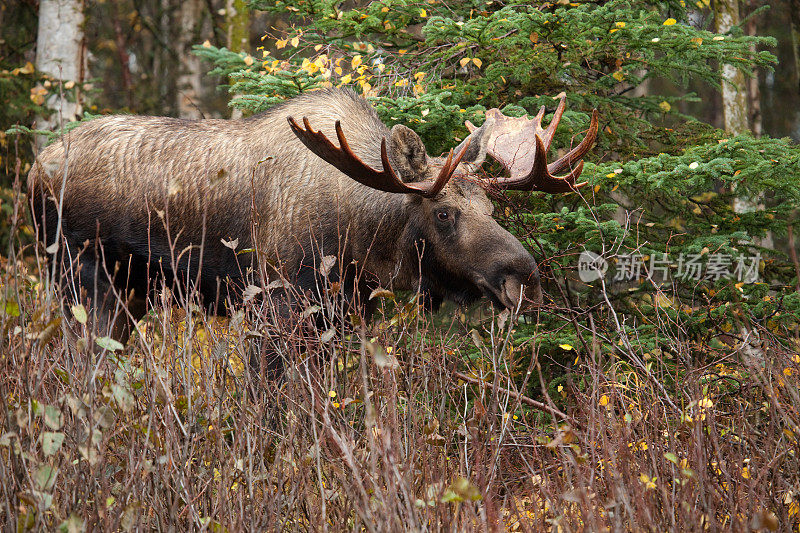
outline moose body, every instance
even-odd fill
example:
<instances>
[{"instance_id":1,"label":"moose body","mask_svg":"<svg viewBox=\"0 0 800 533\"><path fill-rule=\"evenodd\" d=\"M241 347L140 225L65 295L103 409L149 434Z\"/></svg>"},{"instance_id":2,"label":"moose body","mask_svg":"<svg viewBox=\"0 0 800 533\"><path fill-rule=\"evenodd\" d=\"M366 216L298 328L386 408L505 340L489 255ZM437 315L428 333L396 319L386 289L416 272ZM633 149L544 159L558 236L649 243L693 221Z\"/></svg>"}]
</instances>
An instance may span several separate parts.
<instances>
[{"instance_id":1,"label":"moose body","mask_svg":"<svg viewBox=\"0 0 800 533\"><path fill-rule=\"evenodd\" d=\"M435 305L447 298L465 304L484 296L504 307L518 306L523 292L534 297L540 288L536 263L524 246L491 217L493 207L477 179L469 179L488 152L513 172L513 164L490 150L503 135L514 135L501 114L474 131L457 150L457 160L429 157L418 135L402 125L388 130L367 101L346 89L310 92L253 117L237 120L188 120L158 117L112 116L95 119L77 127L43 150L29 174L29 193L42 240L66 264L68 276L102 313L110 313L112 286L140 313L158 275L170 282L197 287L208 307L224 313L226 301L237 301L246 285L279 275L302 289L313 289L322 256L339 258L330 275L355 295L379 286L423 291ZM543 184L570 191L581 165L565 178L554 178L547 172L527 189ZM571 167L594 141L591 135L568 155L559 168ZM543 147L537 144L531 149L540 161L544 160ZM506 179L510 188L521 188L513 177ZM339 137L341 149L327 141ZM305 117L303 128L292 117Z\"/></svg>"}]
</instances>

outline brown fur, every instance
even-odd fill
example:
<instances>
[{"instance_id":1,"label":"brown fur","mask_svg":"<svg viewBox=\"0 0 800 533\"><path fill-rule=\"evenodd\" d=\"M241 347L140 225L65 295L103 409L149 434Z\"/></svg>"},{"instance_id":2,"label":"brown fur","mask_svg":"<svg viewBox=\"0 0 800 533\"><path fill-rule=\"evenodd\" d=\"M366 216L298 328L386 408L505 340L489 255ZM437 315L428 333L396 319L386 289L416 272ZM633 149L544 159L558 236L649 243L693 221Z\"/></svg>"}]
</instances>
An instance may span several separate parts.
<instances>
[{"instance_id":1,"label":"brown fur","mask_svg":"<svg viewBox=\"0 0 800 533\"><path fill-rule=\"evenodd\" d=\"M63 231L72 258L83 250L82 283L87 290L103 282L88 275L86 265L95 263L94 244L103 245L106 263L122 265L116 277L141 295L150 275L163 269L168 276L195 279L201 263L199 244L203 244L201 289L208 303L220 300L216 291L229 277L238 294L248 277L259 274L255 254L236 254L220 242L238 239L238 249L257 248L263 260L300 285L313 286L313 270L322 255L338 255L345 265L354 260L369 273L372 284L428 291L438 303L443 297L468 302L484 294L505 305L501 277L515 276L515 283L537 283L535 263L523 246L491 218L492 204L478 185L455 177L438 197L429 201L416 196L378 192L354 181L311 153L288 128L287 116L308 117L311 125L335 141L334 124L338 119L354 152L374 168L380 168L380 142L386 136L393 166L405 181L419 181L436 174L443 162L427 155L417 134L402 125L388 130L368 103L348 90L327 90L302 95L264 113L242 120L186 120L160 117L114 116L99 118L83 124L43 150L28 176L34 209L49 245L55 237L56 204L66 172L63 206ZM475 131L472 164L479 164L485 155L480 130ZM452 229L437 223L437 211L445 208L453 211ZM178 252L185 250L175 268L171 266L170 238ZM424 241L423 275L420 281L418 250ZM466 163L458 171L469 172Z\"/></svg>"}]
</instances>

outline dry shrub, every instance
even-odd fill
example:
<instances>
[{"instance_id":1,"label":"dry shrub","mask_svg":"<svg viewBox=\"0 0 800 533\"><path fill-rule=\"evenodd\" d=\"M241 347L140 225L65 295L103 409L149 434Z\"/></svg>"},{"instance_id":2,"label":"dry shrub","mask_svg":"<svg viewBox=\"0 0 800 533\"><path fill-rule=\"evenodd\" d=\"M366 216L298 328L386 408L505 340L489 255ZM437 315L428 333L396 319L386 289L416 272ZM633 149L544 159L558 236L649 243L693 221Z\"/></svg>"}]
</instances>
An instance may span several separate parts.
<instances>
[{"instance_id":1,"label":"dry shrub","mask_svg":"<svg viewBox=\"0 0 800 533\"><path fill-rule=\"evenodd\" d=\"M288 310L267 293L236 309L228 320L207 316L192 293L179 298L165 290L125 347L95 329L92 319L38 276L46 263L35 250L23 256L12 249L3 263L0 317L0 393L6 405L0 421L0 513L6 529L121 530L326 530L413 531L422 530L619 531L797 529L800 497L797 338L776 338L767 328L754 329L755 349L712 352L698 361L694 344L662 328L670 350L642 353L633 347L613 358L594 348L597 332L582 334L576 374L556 389L544 380L541 366L553 356L540 350L534 334L521 342L513 333L521 324L514 315L426 314L414 298L380 294L381 307L370 325L349 314L336 290ZM278 356L285 370L279 378L270 374L271 356Z\"/></svg>"}]
</instances>

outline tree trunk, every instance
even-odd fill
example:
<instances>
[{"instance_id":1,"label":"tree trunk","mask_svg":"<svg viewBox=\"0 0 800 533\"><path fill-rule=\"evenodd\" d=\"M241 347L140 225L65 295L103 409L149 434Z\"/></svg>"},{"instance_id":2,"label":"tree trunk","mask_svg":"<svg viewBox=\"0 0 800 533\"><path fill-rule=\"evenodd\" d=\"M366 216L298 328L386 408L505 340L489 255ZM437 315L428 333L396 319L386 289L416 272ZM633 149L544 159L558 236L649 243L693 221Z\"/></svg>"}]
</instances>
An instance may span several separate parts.
<instances>
[{"instance_id":1,"label":"tree trunk","mask_svg":"<svg viewBox=\"0 0 800 533\"><path fill-rule=\"evenodd\" d=\"M748 99L749 121L753 135L757 138L760 138L763 132L763 126L761 104L761 94L759 84L760 80L759 71L756 71L748 80ZM755 18L750 18L746 24L746 34L755 37L758 33L757 23ZM750 50L752 55L755 56L757 52L756 45L751 43ZM757 7L753 1L751 0L750 5L751 9Z\"/></svg>"},{"instance_id":2,"label":"tree trunk","mask_svg":"<svg viewBox=\"0 0 800 533\"><path fill-rule=\"evenodd\" d=\"M246 0L226 0L226 20L228 43L228 48L232 51L237 52L249 50L249 30L250 15Z\"/></svg>"},{"instance_id":3,"label":"tree trunk","mask_svg":"<svg viewBox=\"0 0 800 533\"><path fill-rule=\"evenodd\" d=\"M723 79L722 90L724 129L734 136L748 131L748 119L747 96L744 74L731 65L726 64L721 66ZM740 23L739 0L716 0L714 4L716 31L721 34L729 32L732 28Z\"/></svg>"},{"instance_id":4,"label":"tree trunk","mask_svg":"<svg viewBox=\"0 0 800 533\"><path fill-rule=\"evenodd\" d=\"M722 69L723 84L722 89L722 98L724 127L725 131L732 135L738 135L748 131L748 118L749 114L747 89L743 73L731 65L723 64ZM739 0L715 0L714 7L716 29L718 33L726 33L741 22L739 10ZM760 345L760 340L757 332L751 328L746 321L739 326L741 334L744 339L752 339L742 345L742 354L747 362L751 364L760 364L765 358L764 352ZM735 212L742 213L764 208L760 203L761 198L735 198L733 202L733 208ZM755 243L767 247L772 247L772 236L768 233L764 240L754 239Z\"/></svg>"},{"instance_id":5,"label":"tree trunk","mask_svg":"<svg viewBox=\"0 0 800 533\"><path fill-rule=\"evenodd\" d=\"M180 72L177 79L177 90L178 94L177 108L179 117L195 119L203 117L198 103L202 92L202 67L200 59L191 52L192 45L197 43L200 33L198 29L202 27L204 7L202 0L184 0L181 5L179 18L180 22L177 49L181 59Z\"/></svg>"},{"instance_id":6,"label":"tree trunk","mask_svg":"<svg viewBox=\"0 0 800 533\"><path fill-rule=\"evenodd\" d=\"M790 0L791 30L792 47L795 65L795 71L797 82L798 91L800 94L800 0Z\"/></svg>"},{"instance_id":7,"label":"tree trunk","mask_svg":"<svg viewBox=\"0 0 800 533\"><path fill-rule=\"evenodd\" d=\"M36 56L36 69L64 85L68 82L81 83L84 77L85 44L84 39L84 6L82 0L40 0ZM45 103L54 112L48 117L36 117L36 128L52 130L71 120L75 120L82 111L79 92L74 102L62 97L63 89L60 84L54 84ZM40 135L35 142L38 150L46 143L46 137Z\"/></svg>"},{"instance_id":8,"label":"tree trunk","mask_svg":"<svg viewBox=\"0 0 800 533\"><path fill-rule=\"evenodd\" d=\"M121 4L118 4L113 23L117 55L120 65L121 79L128 109L132 111L134 106L133 97L133 85L130 67L130 55L128 55L126 38L122 29L121 20L124 16L121 8Z\"/></svg>"},{"instance_id":9,"label":"tree trunk","mask_svg":"<svg viewBox=\"0 0 800 533\"><path fill-rule=\"evenodd\" d=\"M226 0L226 31L229 50L236 52L249 51L249 29L250 15L246 0ZM234 108L231 114L232 118L237 119L242 117L242 113L240 109Z\"/></svg>"}]
</instances>

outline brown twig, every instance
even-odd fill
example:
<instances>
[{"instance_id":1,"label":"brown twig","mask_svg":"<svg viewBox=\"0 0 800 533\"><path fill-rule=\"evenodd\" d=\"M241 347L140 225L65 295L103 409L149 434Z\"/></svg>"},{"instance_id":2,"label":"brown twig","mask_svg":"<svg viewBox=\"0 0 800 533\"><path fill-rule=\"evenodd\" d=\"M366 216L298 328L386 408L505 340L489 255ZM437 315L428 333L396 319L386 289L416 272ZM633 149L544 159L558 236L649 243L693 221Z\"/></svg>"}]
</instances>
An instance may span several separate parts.
<instances>
[{"instance_id":1,"label":"brown twig","mask_svg":"<svg viewBox=\"0 0 800 533\"><path fill-rule=\"evenodd\" d=\"M552 415L559 417L569 422L575 426L577 426L575 419L555 408L521 394L502 387L497 387L498 392L503 392L507 394L511 397L529 406ZM481 386L487 389L493 389L492 384L474 377L469 376L461 372L454 372L455 377L469 383Z\"/></svg>"}]
</instances>

